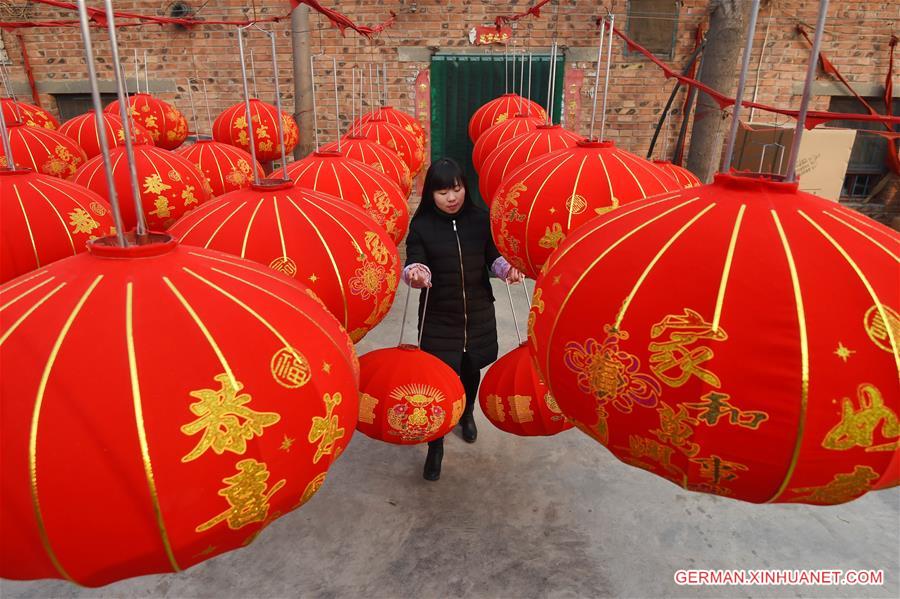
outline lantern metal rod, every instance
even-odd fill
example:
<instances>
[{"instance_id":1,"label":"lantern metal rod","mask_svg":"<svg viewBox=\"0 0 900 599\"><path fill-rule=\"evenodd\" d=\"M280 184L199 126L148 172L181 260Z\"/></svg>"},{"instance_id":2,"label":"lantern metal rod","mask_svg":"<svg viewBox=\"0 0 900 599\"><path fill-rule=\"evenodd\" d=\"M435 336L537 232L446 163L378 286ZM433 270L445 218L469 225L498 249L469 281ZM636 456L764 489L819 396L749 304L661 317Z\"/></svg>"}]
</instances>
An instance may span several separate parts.
<instances>
[{"instance_id":1,"label":"lantern metal rod","mask_svg":"<svg viewBox=\"0 0 900 599\"><path fill-rule=\"evenodd\" d=\"M187 88L189 97L189 101L192 109L192 113L195 131L198 141L199 139L199 128L197 111L192 91L192 81L190 77L188 77L187 82Z\"/></svg>"},{"instance_id":2,"label":"lantern metal rod","mask_svg":"<svg viewBox=\"0 0 900 599\"><path fill-rule=\"evenodd\" d=\"M526 303L527 306L530 311L531 305L531 296L529 293L527 286L527 279L523 277L522 285L523 283L523 291L525 295Z\"/></svg>"},{"instance_id":3,"label":"lantern metal rod","mask_svg":"<svg viewBox=\"0 0 900 599\"><path fill-rule=\"evenodd\" d=\"M319 152L319 137L317 119L317 112L316 95L315 72L314 61L315 55L310 55L310 73L311 81L312 101L313 109L314 131L316 152Z\"/></svg>"},{"instance_id":4,"label":"lantern metal rod","mask_svg":"<svg viewBox=\"0 0 900 599\"><path fill-rule=\"evenodd\" d=\"M145 89L144 91L147 95L150 93L149 86L149 76L148 55L147 50L144 50L144 56L143 54L144 62Z\"/></svg>"},{"instance_id":5,"label":"lantern metal rod","mask_svg":"<svg viewBox=\"0 0 900 599\"><path fill-rule=\"evenodd\" d=\"M355 67L351 69L351 92L350 96L351 112L351 123L349 128L349 132L351 136L355 134L356 120L356 69Z\"/></svg>"},{"instance_id":6,"label":"lantern metal rod","mask_svg":"<svg viewBox=\"0 0 900 599\"><path fill-rule=\"evenodd\" d=\"M522 114L522 102L524 99L525 88L524 87L525 65L525 56L524 51L521 55L520 64L520 78L519 101L519 113Z\"/></svg>"},{"instance_id":7,"label":"lantern metal rod","mask_svg":"<svg viewBox=\"0 0 900 599\"><path fill-rule=\"evenodd\" d=\"M740 121L739 116L741 111L746 82L753 45L760 0L753 0L751 5L747 36L743 52L742 62L732 114L731 126L721 166L720 172L727 172L731 164L738 130Z\"/></svg>"},{"instance_id":8,"label":"lantern metal rod","mask_svg":"<svg viewBox=\"0 0 900 599\"><path fill-rule=\"evenodd\" d=\"M612 59L612 50L614 35L615 14L610 14L609 19L608 51L605 69L604 89L602 107L601 122L600 141L604 141L607 116L607 106L610 70Z\"/></svg>"},{"instance_id":9,"label":"lantern metal rod","mask_svg":"<svg viewBox=\"0 0 900 599\"><path fill-rule=\"evenodd\" d=\"M387 107L389 104L388 83L387 70L387 63L382 66L383 92L383 96L382 107Z\"/></svg>"},{"instance_id":10,"label":"lantern metal rod","mask_svg":"<svg viewBox=\"0 0 900 599\"><path fill-rule=\"evenodd\" d=\"M244 98L245 110L245 114L248 130L252 170L254 183L259 185L260 181L260 176L258 170L256 154L255 139L251 109L248 80L243 38L243 27L238 27L236 32L239 45L239 50Z\"/></svg>"},{"instance_id":11,"label":"lantern metal rod","mask_svg":"<svg viewBox=\"0 0 900 599\"><path fill-rule=\"evenodd\" d=\"M402 345L404 332L405 331L406 321L410 300L411 292L411 286L407 284L407 291L406 298L402 315L401 320L401 324L398 345Z\"/></svg>"},{"instance_id":12,"label":"lantern metal rod","mask_svg":"<svg viewBox=\"0 0 900 599\"><path fill-rule=\"evenodd\" d=\"M426 318L430 287L426 287L425 290L425 298L424 298L422 315L417 343L417 347L421 349L422 338L424 333L425 325L425 318Z\"/></svg>"},{"instance_id":13,"label":"lantern metal rod","mask_svg":"<svg viewBox=\"0 0 900 599\"><path fill-rule=\"evenodd\" d=\"M596 65L595 78L592 97L593 97L591 117L590 126L589 139L593 141L597 105L600 76L600 67L602 58L604 41L606 28L605 25L606 21L604 17L603 25L600 29L600 40L598 45L598 49Z\"/></svg>"},{"instance_id":14,"label":"lantern metal rod","mask_svg":"<svg viewBox=\"0 0 900 599\"><path fill-rule=\"evenodd\" d=\"M530 50L528 53L528 86L527 99L528 114L530 117L532 110L531 98L532 96L532 54Z\"/></svg>"},{"instance_id":15,"label":"lantern metal rod","mask_svg":"<svg viewBox=\"0 0 900 599\"><path fill-rule=\"evenodd\" d=\"M287 166L286 151L284 133L284 116L280 93L280 86L276 47L275 34L257 26L257 28L269 36L270 40L273 68L273 80L277 114L278 132L282 160L281 164L283 172L287 175Z\"/></svg>"},{"instance_id":16,"label":"lantern metal rod","mask_svg":"<svg viewBox=\"0 0 900 599\"><path fill-rule=\"evenodd\" d=\"M259 97L255 67L254 51L252 48L249 50L250 62L250 75L252 79L253 87L253 97L259 100Z\"/></svg>"},{"instance_id":17,"label":"lantern metal rod","mask_svg":"<svg viewBox=\"0 0 900 599\"><path fill-rule=\"evenodd\" d=\"M515 327L518 343L520 346L522 342L521 333L519 327L515 309L513 302L512 295L509 282L506 280L506 288L508 296L511 311Z\"/></svg>"},{"instance_id":18,"label":"lantern metal rod","mask_svg":"<svg viewBox=\"0 0 900 599\"><path fill-rule=\"evenodd\" d=\"M95 124L104 167L104 172L106 180L116 233L116 239L118 246L123 247L127 245L124 233L124 226L122 217L112 169L105 127L103 123L103 112L94 60L87 9L86 0L77 0L77 5L80 25L84 46L86 63L91 90L92 101L95 115Z\"/></svg>"},{"instance_id":19,"label":"lantern metal rod","mask_svg":"<svg viewBox=\"0 0 900 599\"><path fill-rule=\"evenodd\" d=\"M2 137L2 141L4 152L7 160L7 168L10 170L16 170L16 164L12 152L8 129L7 128L4 111L0 109L0 137Z\"/></svg>"},{"instance_id":20,"label":"lantern metal rod","mask_svg":"<svg viewBox=\"0 0 900 599\"><path fill-rule=\"evenodd\" d=\"M207 85L206 80L204 77L202 80L203 85L204 99L206 108L208 125L211 137L212 133L213 122L211 116L210 106L208 96Z\"/></svg>"},{"instance_id":21,"label":"lantern metal rod","mask_svg":"<svg viewBox=\"0 0 900 599\"><path fill-rule=\"evenodd\" d=\"M507 39L504 45L504 74L505 78L504 81L504 94L509 93L508 60L508 47L509 43Z\"/></svg>"},{"instance_id":22,"label":"lantern metal rod","mask_svg":"<svg viewBox=\"0 0 900 599\"><path fill-rule=\"evenodd\" d=\"M17 122L22 122L21 108L14 92L9 75L5 65L0 64L0 76L2 76L3 83L8 97L12 102Z\"/></svg>"},{"instance_id":23,"label":"lantern metal rod","mask_svg":"<svg viewBox=\"0 0 900 599\"><path fill-rule=\"evenodd\" d=\"M136 83L136 93L139 94L140 92L140 64L138 58L138 52L137 48L133 48L133 54L134 64Z\"/></svg>"},{"instance_id":24,"label":"lantern metal rod","mask_svg":"<svg viewBox=\"0 0 900 599\"><path fill-rule=\"evenodd\" d=\"M552 118L554 100L553 97L553 93L555 89L555 78L558 53L558 43L554 41L551 47L550 66L547 91L547 125L553 125L553 116Z\"/></svg>"},{"instance_id":25,"label":"lantern metal rod","mask_svg":"<svg viewBox=\"0 0 900 599\"><path fill-rule=\"evenodd\" d=\"M337 74L336 58L333 55L332 59L333 71L333 80L335 103L335 113L337 140L337 151L342 152L341 143L341 122Z\"/></svg>"},{"instance_id":26,"label":"lantern metal rod","mask_svg":"<svg viewBox=\"0 0 900 599\"><path fill-rule=\"evenodd\" d=\"M793 182L797 179L796 164L801 140L805 127L805 123L811 97L811 89L815 75L828 8L829 0L820 0L819 12L812 49L810 55L800 108L788 160L788 170L785 178L785 182Z\"/></svg>"}]
</instances>

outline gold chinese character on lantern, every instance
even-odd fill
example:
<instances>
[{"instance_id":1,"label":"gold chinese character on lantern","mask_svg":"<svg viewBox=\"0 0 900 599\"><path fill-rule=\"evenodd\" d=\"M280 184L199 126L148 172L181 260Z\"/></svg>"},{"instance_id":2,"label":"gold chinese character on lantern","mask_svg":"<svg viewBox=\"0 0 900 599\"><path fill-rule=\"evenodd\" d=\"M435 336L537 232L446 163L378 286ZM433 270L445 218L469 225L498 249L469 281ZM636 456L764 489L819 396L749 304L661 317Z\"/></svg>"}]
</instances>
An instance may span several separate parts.
<instances>
[{"instance_id":1,"label":"gold chinese character on lantern","mask_svg":"<svg viewBox=\"0 0 900 599\"><path fill-rule=\"evenodd\" d=\"M721 418L726 417L731 424L754 430L758 429L761 423L769 419L769 415L763 411L744 411L730 404L731 397L726 393L710 392L700 397L699 403L687 403L683 405L698 413L694 417L710 426L716 426Z\"/></svg>"},{"instance_id":2,"label":"gold chinese character on lantern","mask_svg":"<svg viewBox=\"0 0 900 599\"><path fill-rule=\"evenodd\" d=\"M660 428L651 431L662 443L669 443L686 455L690 457L696 456L700 450L700 446L690 440L694 432L690 425L696 425L697 421L691 417L684 406L680 405L677 413L669 406L663 403L657 410L660 418Z\"/></svg>"},{"instance_id":3,"label":"gold chinese character on lantern","mask_svg":"<svg viewBox=\"0 0 900 599\"><path fill-rule=\"evenodd\" d=\"M311 370L308 360L299 352L293 348L287 346L280 349L273 355L270 365L272 376L279 384L287 388L292 389L301 387L309 382L311 375Z\"/></svg>"},{"instance_id":4,"label":"gold chinese character on lantern","mask_svg":"<svg viewBox=\"0 0 900 599\"><path fill-rule=\"evenodd\" d=\"M195 532L202 532L209 529L223 521L227 522L229 528L236 530L251 523L265 521L268 514L269 500L286 482L283 478L269 490L267 481L270 475L265 463L258 462L254 459L240 460L236 465L238 473L222 480L229 486L218 491L218 495L224 496L231 507L195 528Z\"/></svg>"},{"instance_id":5,"label":"gold chinese character on lantern","mask_svg":"<svg viewBox=\"0 0 900 599\"><path fill-rule=\"evenodd\" d=\"M900 344L900 315L890 307L882 305L870 307L864 316L864 323L865 329L871 341L877 345L880 349L890 353L894 353L893 345Z\"/></svg>"},{"instance_id":6,"label":"gold chinese character on lantern","mask_svg":"<svg viewBox=\"0 0 900 599\"><path fill-rule=\"evenodd\" d=\"M312 462L316 463L324 456L333 453L335 443L343 437L346 429L339 427L338 416L333 413L335 407L342 402L342 394L338 392L333 394L325 394L323 400L326 407L326 415L322 417L313 417L311 428L308 435L308 442L313 443L320 441Z\"/></svg>"},{"instance_id":7,"label":"gold chinese character on lantern","mask_svg":"<svg viewBox=\"0 0 900 599\"><path fill-rule=\"evenodd\" d=\"M795 493L801 494L790 500L796 502L802 501L827 505L845 503L867 492L880 477L873 469L867 466L856 465L852 473L846 473L836 474L830 482L822 486L791 489Z\"/></svg>"},{"instance_id":8,"label":"gold chinese character on lantern","mask_svg":"<svg viewBox=\"0 0 900 599\"><path fill-rule=\"evenodd\" d=\"M693 376L714 387L719 387L721 383L718 377L711 371L700 366L714 357L713 349L704 345L697 347L689 347L701 340L722 341L727 340L727 334L720 328L713 330L712 325L704 320L696 311L686 308L683 314L670 314L651 328L651 338L656 339L668 331L668 339L650 343L648 348L651 353L649 366L655 375L671 387L681 387Z\"/></svg>"},{"instance_id":9,"label":"gold chinese character on lantern","mask_svg":"<svg viewBox=\"0 0 900 599\"><path fill-rule=\"evenodd\" d=\"M841 421L829 431L822 443L823 448L840 451L862 446L867 452L882 451L895 451L900 445L900 440L888 441L879 444L875 444L875 433L879 428L883 440L900 437L900 423L896 414L885 404L881 393L873 384L861 384L857 390L859 410L856 410L851 399L843 397Z\"/></svg>"},{"instance_id":10,"label":"gold chinese character on lantern","mask_svg":"<svg viewBox=\"0 0 900 599\"><path fill-rule=\"evenodd\" d=\"M729 482L738 479L738 472L750 470L746 465L735 462L727 461L716 455L711 455L710 457L702 458L694 458L689 461L700 465L700 476L707 479L717 485L722 482Z\"/></svg>"},{"instance_id":11,"label":"gold chinese character on lantern","mask_svg":"<svg viewBox=\"0 0 900 599\"><path fill-rule=\"evenodd\" d=\"M101 225L85 210L81 208L76 208L74 211L69 213L69 223L73 228L72 233L80 233L89 234Z\"/></svg>"}]
</instances>

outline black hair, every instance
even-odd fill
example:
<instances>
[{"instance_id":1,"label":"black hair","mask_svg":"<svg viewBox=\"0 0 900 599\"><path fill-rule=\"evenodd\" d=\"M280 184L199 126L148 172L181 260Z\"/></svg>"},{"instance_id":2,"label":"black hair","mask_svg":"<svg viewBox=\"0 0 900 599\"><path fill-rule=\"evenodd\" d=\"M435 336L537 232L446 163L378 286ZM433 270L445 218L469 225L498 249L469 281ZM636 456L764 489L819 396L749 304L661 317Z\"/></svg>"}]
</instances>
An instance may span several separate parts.
<instances>
[{"instance_id":1,"label":"black hair","mask_svg":"<svg viewBox=\"0 0 900 599\"><path fill-rule=\"evenodd\" d=\"M456 161L450 158L441 158L431 163L427 171L423 186L421 200L413 218L426 211L438 211L434 201L434 192L445 189L450 189L458 185L465 189L465 198L460 211L466 210L472 205L472 201L464 171Z\"/></svg>"}]
</instances>

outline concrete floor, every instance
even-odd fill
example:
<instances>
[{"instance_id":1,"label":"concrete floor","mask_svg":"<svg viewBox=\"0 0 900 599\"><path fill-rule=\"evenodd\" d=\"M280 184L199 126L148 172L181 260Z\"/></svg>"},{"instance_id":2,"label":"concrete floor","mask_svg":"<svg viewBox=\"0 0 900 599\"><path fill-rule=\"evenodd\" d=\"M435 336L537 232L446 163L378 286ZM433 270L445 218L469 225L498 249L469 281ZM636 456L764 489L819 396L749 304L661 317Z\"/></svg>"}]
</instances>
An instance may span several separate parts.
<instances>
[{"instance_id":1,"label":"concrete floor","mask_svg":"<svg viewBox=\"0 0 900 599\"><path fill-rule=\"evenodd\" d=\"M469 446L455 434L447 438L442 478L434 484L421 479L425 448L391 446L357 434L325 484L309 504L271 524L251 546L208 561L178 575L158 575L123 581L100 589L82 589L61 581L0 582L2 598L59 597L317 597L427 598L437 597L900 597L900 489L882 491L845 505L825 508L794 505L757 506L684 491L657 477L619 462L601 446L575 429L552 438L519 438L496 430L479 414L479 442ZM882 569L886 580L883 586L833 587L678 587L672 579L676 569ZM388 318L360 344L360 353L396 343L406 290L404 286ZM501 352L514 348L516 340L505 290L495 280ZM525 316L521 289L516 289L520 317ZM407 341L413 340L415 325L407 326Z\"/></svg>"}]
</instances>

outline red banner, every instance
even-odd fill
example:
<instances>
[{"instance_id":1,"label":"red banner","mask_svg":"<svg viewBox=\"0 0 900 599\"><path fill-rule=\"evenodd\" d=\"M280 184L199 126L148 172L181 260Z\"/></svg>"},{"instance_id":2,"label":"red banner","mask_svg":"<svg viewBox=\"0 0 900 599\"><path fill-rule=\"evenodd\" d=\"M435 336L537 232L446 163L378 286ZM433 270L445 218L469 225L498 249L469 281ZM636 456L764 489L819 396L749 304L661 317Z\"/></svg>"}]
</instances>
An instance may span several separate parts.
<instances>
[{"instance_id":1,"label":"red banner","mask_svg":"<svg viewBox=\"0 0 900 599\"><path fill-rule=\"evenodd\" d=\"M561 117L561 124L572 130L576 127L581 104L581 96L580 91L583 83L584 75L584 70L580 69L570 69L565 72L563 89L564 89L563 109Z\"/></svg>"},{"instance_id":2,"label":"red banner","mask_svg":"<svg viewBox=\"0 0 900 599\"><path fill-rule=\"evenodd\" d=\"M469 33L470 43L476 45L505 44L509 42L513 35L512 28L507 26L498 27L492 26L477 26L472 28Z\"/></svg>"},{"instance_id":3,"label":"red banner","mask_svg":"<svg viewBox=\"0 0 900 599\"><path fill-rule=\"evenodd\" d=\"M431 132L430 128L431 118L430 93L430 71L427 69L423 69L418 74L415 81L415 117L425 132L426 144L424 151L427 163L430 163L431 149L430 144ZM422 168L415 184L415 188L419 188L419 178L424 177L425 170Z\"/></svg>"}]
</instances>

